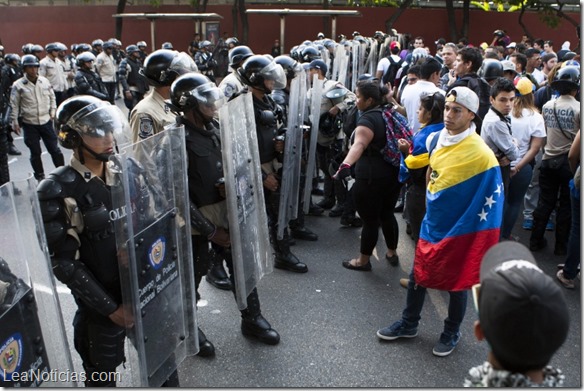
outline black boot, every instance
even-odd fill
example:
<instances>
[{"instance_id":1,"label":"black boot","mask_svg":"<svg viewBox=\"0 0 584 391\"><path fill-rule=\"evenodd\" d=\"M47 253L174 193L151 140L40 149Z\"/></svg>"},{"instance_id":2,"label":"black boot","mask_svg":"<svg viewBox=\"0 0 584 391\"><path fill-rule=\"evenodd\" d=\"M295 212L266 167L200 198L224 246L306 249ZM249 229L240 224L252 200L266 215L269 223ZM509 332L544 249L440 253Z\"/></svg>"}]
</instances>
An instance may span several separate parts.
<instances>
[{"instance_id":1,"label":"black boot","mask_svg":"<svg viewBox=\"0 0 584 391\"><path fill-rule=\"evenodd\" d=\"M17 149L13 143L9 143L8 146L8 155L11 155L18 156L23 154Z\"/></svg>"},{"instance_id":2,"label":"black boot","mask_svg":"<svg viewBox=\"0 0 584 391\"><path fill-rule=\"evenodd\" d=\"M308 214L312 216L320 216L324 213L324 209L313 203L311 199L310 202L309 210Z\"/></svg>"},{"instance_id":3,"label":"black boot","mask_svg":"<svg viewBox=\"0 0 584 391\"><path fill-rule=\"evenodd\" d=\"M304 212L300 209L298 212L298 216L297 219L290 221L289 227L290 227L291 236L296 239L310 241L317 241L319 236L307 228L305 226ZM304 205L302 204L299 206L301 207Z\"/></svg>"},{"instance_id":4,"label":"black boot","mask_svg":"<svg viewBox=\"0 0 584 391\"><path fill-rule=\"evenodd\" d=\"M232 290L232 285L230 280L224 268L223 263L223 259L219 257L215 257L213 260L206 276L206 280L212 285L219 289L224 290Z\"/></svg>"},{"instance_id":5,"label":"black boot","mask_svg":"<svg viewBox=\"0 0 584 391\"><path fill-rule=\"evenodd\" d=\"M210 357L215 355L215 349L212 343L208 340L203 332L199 327L198 329L199 347L199 351L196 355L203 357Z\"/></svg>"},{"instance_id":6,"label":"black boot","mask_svg":"<svg viewBox=\"0 0 584 391\"><path fill-rule=\"evenodd\" d=\"M329 217L338 217L342 216L344 209L341 203L339 202L333 206L329 213Z\"/></svg>"},{"instance_id":7,"label":"black boot","mask_svg":"<svg viewBox=\"0 0 584 391\"><path fill-rule=\"evenodd\" d=\"M257 289L254 288L247 298L247 308L241 311L242 320L241 327L242 332L245 336L252 337L265 344L274 345L278 344L280 340L280 336L276 330L272 329L271 325L261 314L259 298L257 294Z\"/></svg>"},{"instance_id":8,"label":"black boot","mask_svg":"<svg viewBox=\"0 0 584 391\"><path fill-rule=\"evenodd\" d=\"M539 251L547 246L547 241L544 236L547 223L547 219L538 218L534 216L532 230L530 238L530 243L529 247L530 251Z\"/></svg>"},{"instance_id":9,"label":"black boot","mask_svg":"<svg viewBox=\"0 0 584 391\"><path fill-rule=\"evenodd\" d=\"M275 257L275 262L274 266L279 269L282 269L299 273L304 273L308 271L307 265L299 261L299 260L290 250L289 240L287 240L288 234L286 229L284 234L284 238L281 240L276 240L275 245L276 254Z\"/></svg>"}]
</instances>

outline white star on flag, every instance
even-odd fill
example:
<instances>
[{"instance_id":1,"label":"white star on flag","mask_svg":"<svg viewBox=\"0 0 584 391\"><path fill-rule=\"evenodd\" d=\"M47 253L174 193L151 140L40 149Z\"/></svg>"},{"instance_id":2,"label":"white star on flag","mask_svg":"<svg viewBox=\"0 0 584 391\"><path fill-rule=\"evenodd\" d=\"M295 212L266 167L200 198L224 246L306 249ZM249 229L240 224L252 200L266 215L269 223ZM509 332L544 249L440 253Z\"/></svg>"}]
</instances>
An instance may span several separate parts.
<instances>
[{"instance_id":1,"label":"white star on flag","mask_svg":"<svg viewBox=\"0 0 584 391\"><path fill-rule=\"evenodd\" d=\"M486 205L490 208L492 208L492 205L496 203L493 198L493 195L489 197L485 197L486 201L485 204Z\"/></svg>"},{"instance_id":2,"label":"white star on flag","mask_svg":"<svg viewBox=\"0 0 584 391\"><path fill-rule=\"evenodd\" d=\"M501 193L501 187L502 187L500 183L498 186L497 184L497 190L494 191L495 194L496 192L499 196Z\"/></svg>"},{"instance_id":3,"label":"white star on flag","mask_svg":"<svg viewBox=\"0 0 584 391\"><path fill-rule=\"evenodd\" d=\"M482 208L482 212L477 215L480 217L480 221L484 221L483 220L487 221L487 218L488 212L485 212L484 208L483 210Z\"/></svg>"}]
</instances>

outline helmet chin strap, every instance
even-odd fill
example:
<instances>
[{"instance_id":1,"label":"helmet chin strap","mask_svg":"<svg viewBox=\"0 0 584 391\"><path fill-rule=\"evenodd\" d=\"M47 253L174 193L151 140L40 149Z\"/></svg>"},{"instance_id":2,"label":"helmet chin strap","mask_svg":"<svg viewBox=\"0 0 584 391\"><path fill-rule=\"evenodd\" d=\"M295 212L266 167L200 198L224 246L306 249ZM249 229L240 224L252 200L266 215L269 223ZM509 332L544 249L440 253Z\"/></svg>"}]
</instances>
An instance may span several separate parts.
<instances>
[{"instance_id":1,"label":"helmet chin strap","mask_svg":"<svg viewBox=\"0 0 584 391\"><path fill-rule=\"evenodd\" d=\"M100 161L105 162L109 161L109 157L113 154L109 153L97 153L94 151L84 143L81 144L80 153L80 159L83 164L84 164L84 159L82 154L82 150L83 148L87 150L93 157ZM117 151L117 147L116 145L116 149Z\"/></svg>"}]
</instances>

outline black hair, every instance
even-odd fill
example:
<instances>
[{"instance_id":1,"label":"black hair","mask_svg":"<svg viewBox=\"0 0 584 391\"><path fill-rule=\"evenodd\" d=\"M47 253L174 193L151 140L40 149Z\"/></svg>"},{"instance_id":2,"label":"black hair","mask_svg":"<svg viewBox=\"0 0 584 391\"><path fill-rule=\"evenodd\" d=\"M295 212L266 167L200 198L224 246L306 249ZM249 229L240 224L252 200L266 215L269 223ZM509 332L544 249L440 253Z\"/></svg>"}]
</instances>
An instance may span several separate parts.
<instances>
[{"instance_id":1,"label":"black hair","mask_svg":"<svg viewBox=\"0 0 584 391\"><path fill-rule=\"evenodd\" d=\"M515 57L516 59L516 64L521 64L522 68L521 69L523 73L526 69L527 63L527 57L523 54L519 53L515 53L510 56L511 57Z\"/></svg>"},{"instance_id":2,"label":"black hair","mask_svg":"<svg viewBox=\"0 0 584 391\"><path fill-rule=\"evenodd\" d=\"M432 57L426 57L420 66L420 75L422 79L427 80L435 73L441 71L442 67L439 61Z\"/></svg>"},{"instance_id":3,"label":"black hair","mask_svg":"<svg viewBox=\"0 0 584 391\"><path fill-rule=\"evenodd\" d=\"M543 48L544 44L544 40L540 38L534 40L534 44L538 44L539 46Z\"/></svg>"},{"instance_id":4,"label":"black hair","mask_svg":"<svg viewBox=\"0 0 584 391\"><path fill-rule=\"evenodd\" d=\"M445 98L443 94L439 92L434 92L436 93L422 95L420 99L421 105L426 111L430 113L431 117L428 125L430 124L443 123L443 118L445 102Z\"/></svg>"},{"instance_id":5,"label":"black hair","mask_svg":"<svg viewBox=\"0 0 584 391\"><path fill-rule=\"evenodd\" d=\"M421 66L419 65L414 65L410 67L409 67L406 74L407 77L407 74L414 74L419 78L421 78Z\"/></svg>"},{"instance_id":6,"label":"black hair","mask_svg":"<svg viewBox=\"0 0 584 391\"><path fill-rule=\"evenodd\" d=\"M495 81L491 88L490 95L494 100L501 92L514 92L516 91L515 86L513 82L507 78L502 77L498 77Z\"/></svg>"},{"instance_id":7,"label":"black hair","mask_svg":"<svg viewBox=\"0 0 584 391\"><path fill-rule=\"evenodd\" d=\"M356 87L359 91L359 94L365 99L371 98L374 102L373 106L382 105L386 103L386 96L389 92L388 88L381 84L378 79L373 79L371 80L363 80L358 82Z\"/></svg>"},{"instance_id":8,"label":"black hair","mask_svg":"<svg viewBox=\"0 0 584 391\"><path fill-rule=\"evenodd\" d=\"M460 55L463 62L471 62L471 67L470 72L476 73L482 64L483 59L479 49L474 47L466 47L460 50L459 50L457 54Z\"/></svg>"}]
</instances>

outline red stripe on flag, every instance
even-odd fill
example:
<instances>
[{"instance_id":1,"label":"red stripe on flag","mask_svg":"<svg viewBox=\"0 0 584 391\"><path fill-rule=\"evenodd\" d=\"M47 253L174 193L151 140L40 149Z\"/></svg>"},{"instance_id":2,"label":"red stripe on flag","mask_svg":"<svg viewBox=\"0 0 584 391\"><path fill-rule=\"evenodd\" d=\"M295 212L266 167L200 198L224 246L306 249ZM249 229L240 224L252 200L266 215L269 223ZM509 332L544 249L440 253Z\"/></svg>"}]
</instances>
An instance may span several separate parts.
<instances>
[{"instance_id":1,"label":"red stripe on flag","mask_svg":"<svg viewBox=\"0 0 584 391\"><path fill-rule=\"evenodd\" d=\"M433 244L420 238L416 248L414 264L414 274L416 283L424 287L447 291L454 291L467 290L479 282L480 265L485 252L499 241L500 229L496 228L453 237L448 237L437 243Z\"/></svg>"}]
</instances>

